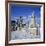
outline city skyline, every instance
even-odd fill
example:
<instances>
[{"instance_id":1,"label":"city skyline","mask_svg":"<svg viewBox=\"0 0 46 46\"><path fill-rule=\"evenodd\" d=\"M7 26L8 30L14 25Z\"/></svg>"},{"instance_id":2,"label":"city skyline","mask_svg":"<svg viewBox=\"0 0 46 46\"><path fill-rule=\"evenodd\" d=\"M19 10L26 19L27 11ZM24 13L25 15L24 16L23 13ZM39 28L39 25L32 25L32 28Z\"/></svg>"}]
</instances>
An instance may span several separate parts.
<instances>
[{"instance_id":1,"label":"city skyline","mask_svg":"<svg viewBox=\"0 0 46 46\"><path fill-rule=\"evenodd\" d=\"M17 18L21 16L24 17L32 16L33 11L34 13L34 14L36 22L40 24L40 10L41 12L40 6L36 6L26 5L19 5L11 4L10 6L10 10L11 20L15 20ZM27 18L26 19L27 21Z\"/></svg>"}]
</instances>

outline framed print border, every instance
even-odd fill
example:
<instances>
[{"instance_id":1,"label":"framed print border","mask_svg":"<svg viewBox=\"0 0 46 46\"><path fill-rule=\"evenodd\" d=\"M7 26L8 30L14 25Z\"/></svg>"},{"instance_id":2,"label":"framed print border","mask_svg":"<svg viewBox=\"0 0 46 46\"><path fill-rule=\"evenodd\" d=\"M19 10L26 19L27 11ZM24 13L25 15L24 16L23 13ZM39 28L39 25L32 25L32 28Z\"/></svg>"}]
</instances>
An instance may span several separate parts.
<instances>
[{"instance_id":1,"label":"framed print border","mask_svg":"<svg viewBox=\"0 0 46 46\"><path fill-rule=\"evenodd\" d=\"M19 45L30 44L38 44L45 43L45 3L41 2L32 2L20 1L5 1L6 13L6 29L5 40L5 46L12 45ZM23 3L34 4L40 4L44 5L43 14L44 15L43 18L43 31L44 29L43 34L43 42L32 42L20 43L13 43L9 44L8 41L8 3Z\"/></svg>"}]
</instances>

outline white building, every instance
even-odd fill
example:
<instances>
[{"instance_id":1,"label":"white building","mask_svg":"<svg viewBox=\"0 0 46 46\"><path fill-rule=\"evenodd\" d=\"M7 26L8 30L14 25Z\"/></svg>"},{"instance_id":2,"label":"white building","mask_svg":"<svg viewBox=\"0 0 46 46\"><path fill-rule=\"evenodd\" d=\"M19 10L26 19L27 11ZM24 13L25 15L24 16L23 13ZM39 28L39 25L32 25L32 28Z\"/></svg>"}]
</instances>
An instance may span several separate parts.
<instances>
[{"instance_id":1,"label":"white building","mask_svg":"<svg viewBox=\"0 0 46 46\"><path fill-rule=\"evenodd\" d=\"M29 29L30 33L34 36L36 36L37 32L37 29L35 19L34 13L33 11L31 18L31 20L29 24Z\"/></svg>"}]
</instances>

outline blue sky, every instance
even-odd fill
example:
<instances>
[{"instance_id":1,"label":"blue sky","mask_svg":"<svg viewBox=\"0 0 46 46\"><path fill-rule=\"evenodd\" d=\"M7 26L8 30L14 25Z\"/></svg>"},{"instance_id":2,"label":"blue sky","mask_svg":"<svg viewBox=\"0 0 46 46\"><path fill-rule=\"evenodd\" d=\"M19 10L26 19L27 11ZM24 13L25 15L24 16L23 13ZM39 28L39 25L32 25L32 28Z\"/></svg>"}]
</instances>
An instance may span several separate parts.
<instances>
[{"instance_id":1,"label":"blue sky","mask_svg":"<svg viewBox=\"0 0 46 46\"><path fill-rule=\"evenodd\" d=\"M12 17L10 18L15 20L14 17L23 16L31 16L33 11L36 18L36 22L39 23L40 23L40 6L36 6L26 5L17 5L13 4L11 5L10 6L10 14Z\"/></svg>"},{"instance_id":2,"label":"blue sky","mask_svg":"<svg viewBox=\"0 0 46 46\"><path fill-rule=\"evenodd\" d=\"M9 6L11 7L10 8L11 16L15 17L20 16L31 16L31 15L34 10L34 15L39 18L40 16L40 6L33 6L35 7L28 5L27 6L21 5L17 5L13 4Z\"/></svg>"}]
</instances>

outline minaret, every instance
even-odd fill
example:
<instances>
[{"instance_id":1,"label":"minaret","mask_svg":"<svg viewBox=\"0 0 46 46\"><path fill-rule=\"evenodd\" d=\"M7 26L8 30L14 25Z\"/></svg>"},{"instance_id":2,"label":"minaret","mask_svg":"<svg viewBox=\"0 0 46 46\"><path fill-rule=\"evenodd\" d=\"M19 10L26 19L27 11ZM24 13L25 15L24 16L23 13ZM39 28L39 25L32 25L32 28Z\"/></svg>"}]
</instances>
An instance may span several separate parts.
<instances>
[{"instance_id":1,"label":"minaret","mask_svg":"<svg viewBox=\"0 0 46 46\"><path fill-rule=\"evenodd\" d=\"M37 29L35 19L34 13L33 11L31 18L29 25L29 26L30 35L31 33L33 37L37 35Z\"/></svg>"},{"instance_id":2,"label":"minaret","mask_svg":"<svg viewBox=\"0 0 46 46\"><path fill-rule=\"evenodd\" d=\"M30 24L30 28L32 28L36 27L35 16L34 17L34 13L33 11L31 18Z\"/></svg>"}]
</instances>

